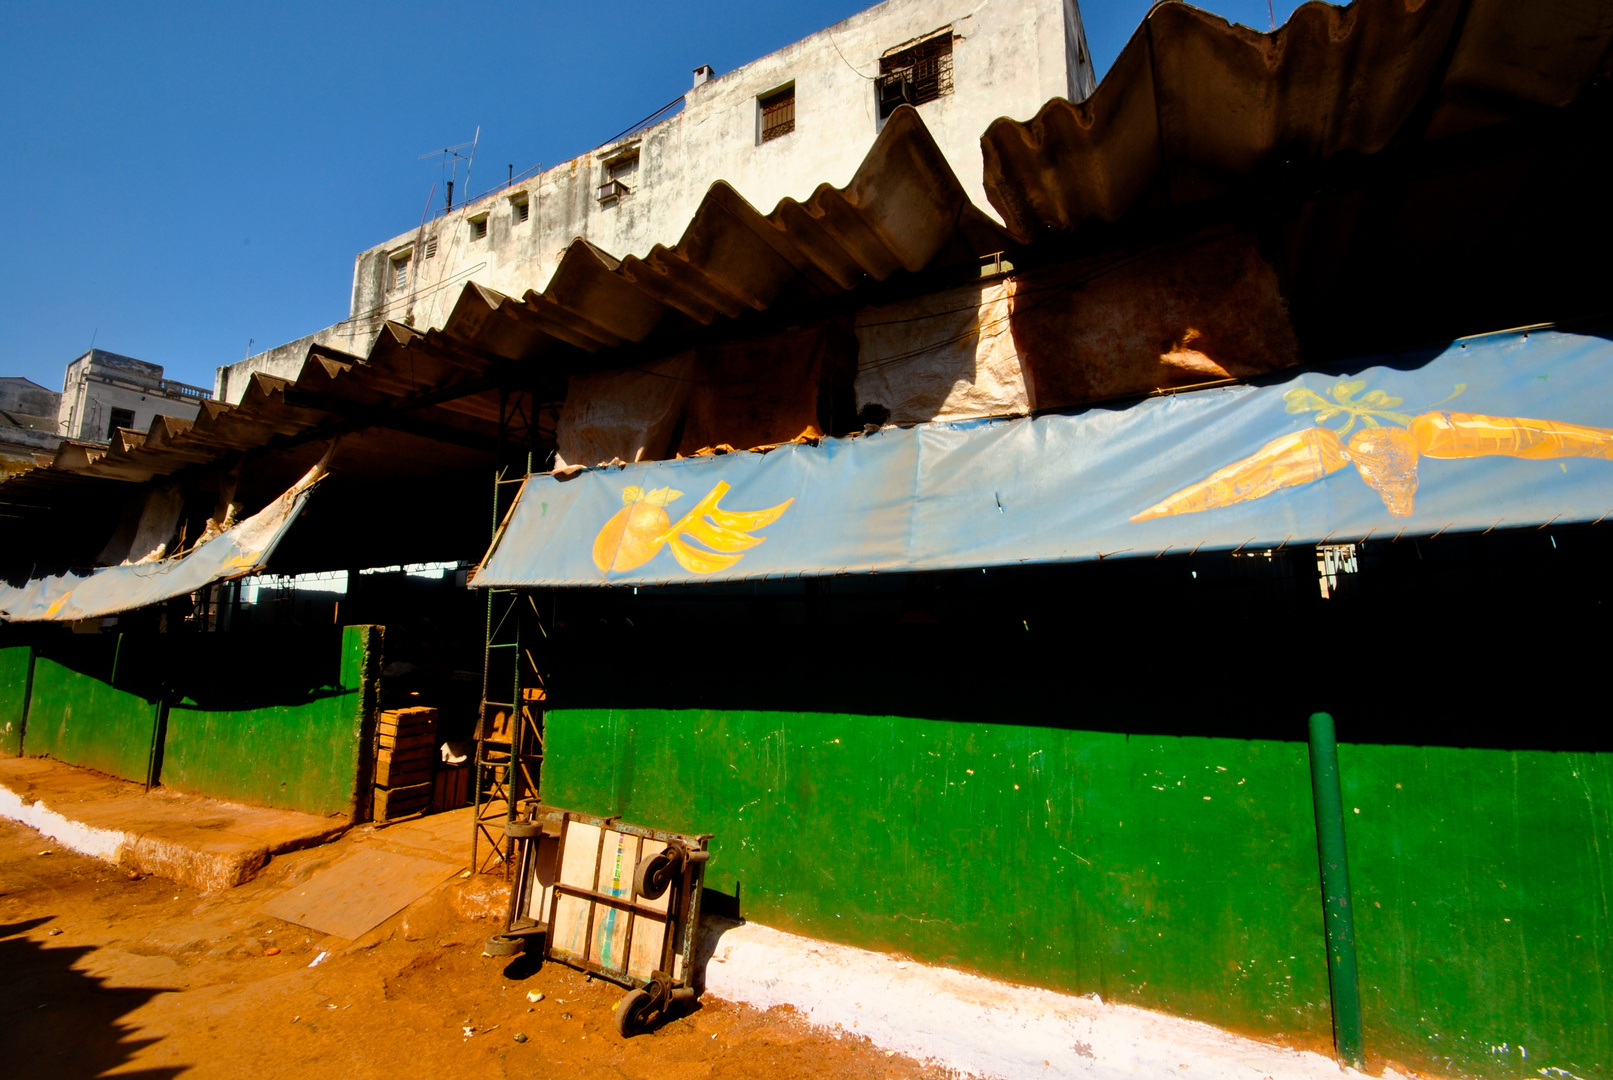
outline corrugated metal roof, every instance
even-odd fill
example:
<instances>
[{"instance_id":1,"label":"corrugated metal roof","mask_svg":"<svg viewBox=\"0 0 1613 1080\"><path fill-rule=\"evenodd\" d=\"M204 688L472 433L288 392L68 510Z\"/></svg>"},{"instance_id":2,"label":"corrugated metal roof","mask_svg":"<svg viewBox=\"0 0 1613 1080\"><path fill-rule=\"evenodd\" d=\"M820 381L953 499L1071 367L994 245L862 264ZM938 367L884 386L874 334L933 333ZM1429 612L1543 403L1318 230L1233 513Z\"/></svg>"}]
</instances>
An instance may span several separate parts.
<instances>
[{"instance_id":1,"label":"corrugated metal roof","mask_svg":"<svg viewBox=\"0 0 1613 1080\"><path fill-rule=\"evenodd\" d=\"M1183 3L1164 3L1152 9L1091 97L1080 103L1052 99L1029 122L999 119L982 136L986 194L1016 240L1025 244L1053 232L1072 232L1088 221L1115 222L1134 210L1162 210L1228 192L1266 171L1317 164L1347 155L1369 155L1415 142L1437 139L1571 104L1609 70L1613 6L1599 0L1359 0L1346 8L1307 2L1275 33L1259 33Z\"/></svg>"}]
</instances>

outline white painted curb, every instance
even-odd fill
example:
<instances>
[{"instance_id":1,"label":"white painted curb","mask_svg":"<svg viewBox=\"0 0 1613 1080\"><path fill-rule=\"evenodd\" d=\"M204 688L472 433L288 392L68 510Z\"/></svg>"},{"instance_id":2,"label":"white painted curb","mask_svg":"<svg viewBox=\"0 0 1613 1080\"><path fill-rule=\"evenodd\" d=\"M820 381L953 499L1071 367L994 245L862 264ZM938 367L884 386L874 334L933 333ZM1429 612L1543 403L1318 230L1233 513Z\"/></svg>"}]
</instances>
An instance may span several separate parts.
<instances>
[{"instance_id":1,"label":"white painted curb","mask_svg":"<svg viewBox=\"0 0 1613 1080\"><path fill-rule=\"evenodd\" d=\"M788 1004L816 1027L863 1036L883 1048L967 1074L1008 1080L1062 1078L1089 1080L1177 1077L1189 1080L1331 1080L1364 1076L1314 1052L1288 1050L1234 1035L1210 1025L1126 1006L1009 984L810 939L749 923L737 926L711 925L708 931L719 934L704 977L709 994L763 1009ZM1384 1077L1402 1078L1391 1070Z\"/></svg>"},{"instance_id":2,"label":"white painted curb","mask_svg":"<svg viewBox=\"0 0 1613 1080\"><path fill-rule=\"evenodd\" d=\"M13 791L0 784L0 816L26 825L71 851L115 864L120 861L121 850L136 839L125 832L98 828L72 820L51 809L42 801L26 803Z\"/></svg>"}]
</instances>

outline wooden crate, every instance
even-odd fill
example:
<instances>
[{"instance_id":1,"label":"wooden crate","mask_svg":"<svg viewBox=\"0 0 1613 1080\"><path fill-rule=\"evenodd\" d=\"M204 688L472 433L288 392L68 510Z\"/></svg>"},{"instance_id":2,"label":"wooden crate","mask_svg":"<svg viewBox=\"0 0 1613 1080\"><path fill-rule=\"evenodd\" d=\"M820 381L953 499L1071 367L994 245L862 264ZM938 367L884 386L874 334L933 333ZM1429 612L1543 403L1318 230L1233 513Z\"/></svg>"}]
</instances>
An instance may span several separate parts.
<instances>
[{"instance_id":1,"label":"wooden crate","mask_svg":"<svg viewBox=\"0 0 1613 1080\"><path fill-rule=\"evenodd\" d=\"M435 775L433 785L432 812L436 813L459 808L468 805L471 799L470 782L472 774L471 763L467 761L458 765L441 765Z\"/></svg>"},{"instance_id":2,"label":"wooden crate","mask_svg":"<svg viewBox=\"0 0 1613 1080\"><path fill-rule=\"evenodd\" d=\"M373 820L386 821L429 809L432 801L434 772L439 754L437 744L437 710L428 706L383 711L378 718L372 813Z\"/></svg>"},{"instance_id":3,"label":"wooden crate","mask_svg":"<svg viewBox=\"0 0 1613 1080\"><path fill-rule=\"evenodd\" d=\"M427 809L430 803L432 784L428 782L395 788L374 788L373 819L379 821L391 820Z\"/></svg>"}]
</instances>

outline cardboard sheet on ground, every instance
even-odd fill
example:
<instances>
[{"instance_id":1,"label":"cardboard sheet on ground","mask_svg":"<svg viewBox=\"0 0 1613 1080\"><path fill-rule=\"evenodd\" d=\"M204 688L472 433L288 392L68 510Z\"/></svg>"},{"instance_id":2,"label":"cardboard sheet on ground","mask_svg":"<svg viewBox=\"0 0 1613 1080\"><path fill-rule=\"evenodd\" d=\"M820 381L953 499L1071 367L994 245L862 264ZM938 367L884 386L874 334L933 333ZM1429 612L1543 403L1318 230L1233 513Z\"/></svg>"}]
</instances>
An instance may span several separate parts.
<instances>
[{"instance_id":1,"label":"cardboard sheet on ground","mask_svg":"<svg viewBox=\"0 0 1613 1080\"><path fill-rule=\"evenodd\" d=\"M359 850L271 901L261 909L266 914L350 941L359 937L460 871L460 865L377 850Z\"/></svg>"}]
</instances>

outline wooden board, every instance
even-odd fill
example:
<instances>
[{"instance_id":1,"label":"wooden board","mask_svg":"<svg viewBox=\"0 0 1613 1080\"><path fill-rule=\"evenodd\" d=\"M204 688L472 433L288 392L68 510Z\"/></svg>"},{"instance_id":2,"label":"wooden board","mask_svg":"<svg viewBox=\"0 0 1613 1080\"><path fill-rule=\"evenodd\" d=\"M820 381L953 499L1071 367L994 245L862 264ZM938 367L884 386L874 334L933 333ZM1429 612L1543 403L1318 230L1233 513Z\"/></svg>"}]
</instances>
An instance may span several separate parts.
<instances>
[{"instance_id":1,"label":"wooden board","mask_svg":"<svg viewBox=\"0 0 1613 1080\"><path fill-rule=\"evenodd\" d=\"M383 725L436 724L438 716L438 709L421 705L382 711L378 717L378 723Z\"/></svg>"},{"instance_id":2,"label":"wooden board","mask_svg":"<svg viewBox=\"0 0 1613 1080\"><path fill-rule=\"evenodd\" d=\"M670 890L654 901L638 898L636 903L662 913L663 919L628 913L610 906L562 894L555 906L552 947L576 957L641 978L648 978L659 966L668 928L664 918L671 896ZM573 821L568 824L559 871L560 883L632 900L633 875L640 860L664 850L665 844L636 836ZM539 857L535 860L532 917L547 920L558 842L549 851L540 846Z\"/></svg>"},{"instance_id":3,"label":"wooden board","mask_svg":"<svg viewBox=\"0 0 1613 1080\"><path fill-rule=\"evenodd\" d=\"M377 761L384 760L396 763L436 760L441 756L436 746L428 745L399 750L381 749L377 752Z\"/></svg>"},{"instance_id":4,"label":"wooden board","mask_svg":"<svg viewBox=\"0 0 1613 1080\"><path fill-rule=\"evenodd\" d=\"M638 978L647 978L658 968L667 932L667 922L638 915L633 922L632 945L626 968L628 974ZM657 910L665 916L673 892L670 888L657 899L638 898L638 904ZM642 843L640 859L656 855L666 847L664 843L646 839Z\"/></svg>"},{"instance_id":5,"label":"wooden board","mask_svg":"<svg viewBox=\"0 0 1613 1080\"><path fill-rule=\"evenodd\" d=\"M356 939L457 873L460 865L369 849L353 852L337 864L275 898L262 908L263 913L345 939Z\"/></svg>"},{"instance_id":6,"label":"wooden board","mask_svg":"<svg viewBox=\"0 0 1613 1080\"><path fill-rule=\"evenodd\" d=\"M374 789L374 800L373 815L376 820L384 820L414 812L429 804L431 785L427 782L405 787Z\"/></svg>"},{"instance_id":7,"label":"wooden board","mask_svg":"<svg viewBox=\"0 0 1613 1080\"><path fill-rule=\"evenodd\" d=\"M601 831L598 827L572 821L567 824L559 878L560 883L593 890L595 883L595 870ZM587 958L587 922L592 903L575 897L561 895L557 901L554 923L551 929L553 947L579 957Z\"/></svg>"},{"instance_id":8,"label":"wooden board","mask_svg":"<svg viewBox=\"0 0 1613 1080\"><path fill-rule=\"evenodd\" d=\"M381 758L377 760L374 777L374 785L380 787L395 788L429 781L432 777L434 763L429 756L421 759L401 761L395 759Z\"/></svg>"},{"instance_id":9,"label":"wooden board","mask_svg":"<svg viewBox=\"0 0 1613 1080\"><path fill-rule=\"evenodd\" d=\"M601 853L597 892L626 899L631 895L640 838L608 829L604 833L604 845ZM601 904L595 904L588 958L610 970L625 970L629 913Z\"/></svg>"},{"instance_id":10,"label":"wooden board","mask_svg":"<svg viewBox=\"0 0 1613 1080\"><path fill-rule=\"evenodd\" d=\"M429 720L414 721L408 720L401 722L390 722L384 719L378 721L377 728L378 732L386 734L410 734L434 732L438 729L434 718Z\"/></svg>"},{"instance_id":11,"label":"wooden board","mask_svg":"<svg viewBox=\"0 0 1613 1080\"><path fill-rule=\"evenodd\" d=\"M399 736L382 733L378 738L379 747L384 750L405 750L422 746L429 747L434 745L436 741L435 731L423 733Z\"/></svg>"},{"instance_id":12,"label":"wooden board","mask_svg":"<svg viewBox=\"0 0 1613 1080\"><path fill-rule=\"evenodd\" d=\"M433 775L433 786L432 807L434 812L442 812L465 806L470 802L470 792L471 768L467 764L458 766L443 766Z\"/></svg>"}]
</instances>

